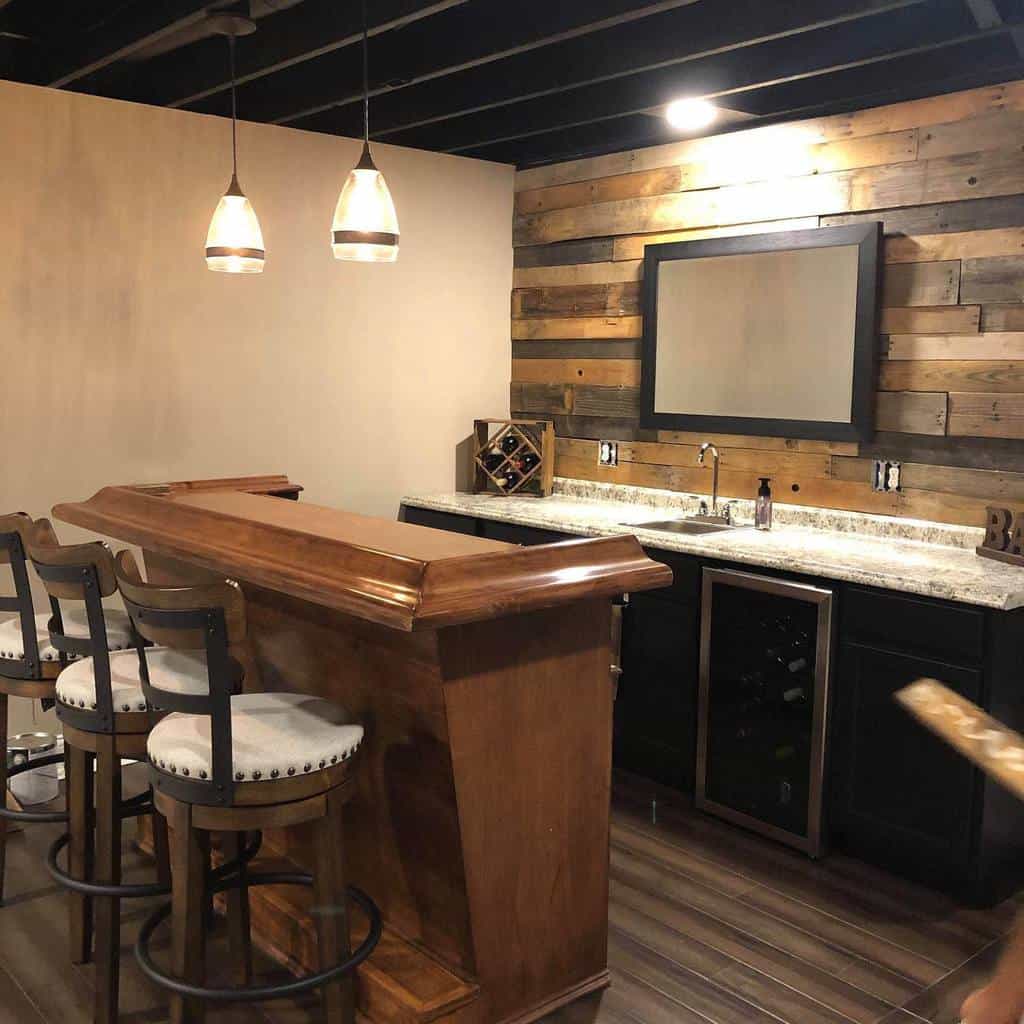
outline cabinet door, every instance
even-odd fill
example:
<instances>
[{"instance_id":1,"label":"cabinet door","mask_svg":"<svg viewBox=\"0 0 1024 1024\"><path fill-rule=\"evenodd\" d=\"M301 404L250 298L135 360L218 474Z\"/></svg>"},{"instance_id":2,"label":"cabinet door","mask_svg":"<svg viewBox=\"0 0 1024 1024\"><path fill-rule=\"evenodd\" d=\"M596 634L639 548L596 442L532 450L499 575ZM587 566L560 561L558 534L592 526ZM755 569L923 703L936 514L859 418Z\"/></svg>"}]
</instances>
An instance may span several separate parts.
<instances>
[{"instance_id":1,"label":"cabinet door","mask_svg":"<svg viewBox=\"0 0 1024 1024\"><path fill-rule=\"evenodd\" d=\"M696 607L681 605L645 594L633 595L623 614L622 670L615 710L615 766L691 793L694 787L698 617Z\"/></svg>"},{"instance_id":2,"label":"cabinet door","mask_svg":"<svg viewBox=\"0 0 1024 1024\"><path fill-rule=\"evenodd\" d=\"M933 677L974 702L980 699L981 677L978 671L849 643L841 651L833 729L832 771L834 780L831 835L834 845L923 882L962 889L966 886L975 803L976 773L967 761L912 719L893 699L894 692L921 677Z\"/></svg>"},{"instance_id":3,"label":"cabinet door","mask_svg":"<svg viewBox=\"0 0 1024 1024\"><path fill-rule=\"evenodd\" d=\"M481 535L488 539L528 546L552 543L573 539L579 539L572 535L544 529L499 521L483 519L481 523Z\"/></svg>"}]
</instances>

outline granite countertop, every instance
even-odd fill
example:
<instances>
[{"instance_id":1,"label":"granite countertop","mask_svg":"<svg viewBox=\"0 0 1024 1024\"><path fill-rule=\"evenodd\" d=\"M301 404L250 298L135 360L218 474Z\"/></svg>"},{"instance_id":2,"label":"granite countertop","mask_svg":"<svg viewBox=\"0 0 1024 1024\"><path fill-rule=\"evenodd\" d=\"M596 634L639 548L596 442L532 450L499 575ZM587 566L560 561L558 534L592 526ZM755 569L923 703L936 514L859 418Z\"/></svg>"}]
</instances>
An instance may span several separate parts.
<instances>
[{"instance_id":1,"label":"granite countertop","mask_svg":"<svg viewBox=\"0 0 1024 1024\"><path fill-rule=\"evenodd\" d=\"M769 532L746 529L699 535L685 535L639 528L632 524L693 514L701 497L651 489L557 479L554 493L547 498L457 493L409 496L402 499L405 505L587 536L635 534L644 546L829 578L1009 611L1024 605L1024 569L977 556L974 550L983 537L983 529L880 516L775 504L773 529ZM733 501L734 521L751 524L754 506L748 501Z\"/></svg>"}]
</instances>

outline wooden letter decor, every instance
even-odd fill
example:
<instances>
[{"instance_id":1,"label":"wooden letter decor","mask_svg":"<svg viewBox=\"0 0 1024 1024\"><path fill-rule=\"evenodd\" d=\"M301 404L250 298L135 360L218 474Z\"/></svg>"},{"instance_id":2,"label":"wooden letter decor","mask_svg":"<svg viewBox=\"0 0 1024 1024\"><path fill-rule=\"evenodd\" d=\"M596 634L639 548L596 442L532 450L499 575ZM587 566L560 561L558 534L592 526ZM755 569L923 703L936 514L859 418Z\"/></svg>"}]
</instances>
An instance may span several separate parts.
<instances>
[{"instance_id":1,"label":"wooden letter decor","mask_svg":"<svg viewBox=\"0 0 1024 1024\"><path fill-rule=\"evenodd\" d=\"M986 510L986 533L982 544L975 549L979 555L1005 562L1024 566L1024 511L1013 512L1009 509L989 506Z\"/></svg>"}]
</instances>

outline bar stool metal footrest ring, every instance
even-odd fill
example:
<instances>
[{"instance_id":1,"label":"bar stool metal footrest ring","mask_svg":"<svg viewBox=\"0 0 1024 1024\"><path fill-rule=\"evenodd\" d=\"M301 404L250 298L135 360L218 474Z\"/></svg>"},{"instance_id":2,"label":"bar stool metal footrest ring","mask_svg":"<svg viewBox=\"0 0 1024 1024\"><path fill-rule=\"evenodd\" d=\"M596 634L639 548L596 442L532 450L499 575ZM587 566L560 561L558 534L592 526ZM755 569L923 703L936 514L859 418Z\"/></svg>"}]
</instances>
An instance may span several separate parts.
<instances>
[{"instance_id":1,"label":"bar stool metal footrest ring","mask_svg":"<svg viewBox=\"0 0 1024 1024\"><path fill-rule=\"evenodd\" d=\"M47 856L47 867L52 877L61 886L88 896L101 897L142 898L166 895L171 891L171 883L105 884L90 882L73 877L58 864L58 856L70 840L70 833L65 832L50 845ZM238 871L251 861L259 851L262 843L262 833L256 832L254 838L238 857L209 872L209 881L215 884L210 891L220 891L232 884ZM134 813L149 813L153 808L143 811Z\"/></svg>"},{"instance_id":2,"label":"bar stool metal footrest ring","mask_svg":"<svg viewBox=\"0 0 1024 1024\"><path fill-rule=\"evenodd\" d=\"M143 922L134 947L135 957L142 971L156 984L185 997L224 1003L237 1002L256 1002L296 996L328 983L352 971L371 955L382 935L382 921L379 909L370 897L354 886L347 886L348 897L361 908L369 920L370 928L366 938L346 960L318 972L276 985L225 987L208 987L191 984L161 971L150 956L149 944L154 931L171 913L170 903L160 907ZM313 875L303 872L257 872L246 875L246 885L280 884L313 885ZM239 879L230 876L219 879L210 892L221 892L234 887Z\"/></svg>"}]
</instances>

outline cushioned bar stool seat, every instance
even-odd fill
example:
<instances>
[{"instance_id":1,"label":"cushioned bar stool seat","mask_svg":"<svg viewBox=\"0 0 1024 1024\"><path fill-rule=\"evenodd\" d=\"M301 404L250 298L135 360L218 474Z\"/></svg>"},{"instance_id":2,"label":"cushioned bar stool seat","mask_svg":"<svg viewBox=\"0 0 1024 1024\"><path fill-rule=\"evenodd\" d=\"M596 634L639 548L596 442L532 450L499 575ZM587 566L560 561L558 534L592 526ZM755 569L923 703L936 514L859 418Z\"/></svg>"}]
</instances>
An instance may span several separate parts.
<instances>
[{"instance_id":1,"label":"cushioned bar stool seat","mask_svg":"<svg viewBox=\"0 0 1024 1024\"><path fill-rule=\"evenodd\" d=\"M245 642L245 603L240 588L226 581L186 587L163 586L144 582L130 552L122 551L115 562L119 588L136 632L151 643L205 655L206 685L200 694L162 687L151 664L153 650L140 651L142 690L150 705L171 712L151 729L147 741L155 805L167 822L173 883L171 907L158 910L143 923L134 950L147 977L171 991L171 1020L176 1024L201 1022L206 1000L249 1002L274 999L321 987L328 1024L355 1024L354 969L371 954L381 936L381 914L369 896L343 883L342 808L355 792L358 752L364 729L344 709L322 699L291 693L236 693L231 684L229 649ZM209 894L209 833L228 833L228 854L241 858L247 833L305 824L313 831L314 872L248 872L244 863L215 887L228 890L229 938L240 984L228 989L204 986L205 902ZM313 904L330 910L315 915L321 971L281 984L251 985L248 890L251 884L300 884L314 887ZM158 967L148 951L151 935L168 913L172 919L171 971ZM348 901L358 903L370 921L369 933L358 949L351 951L348 921Z\"/></svg>"},{"instance_id":2,"label":"cushioned bar stool seat","mask_svg":"<svg viewBox=\"0 0 1024 1024\"><path fill-rule=\"evenodd\" d=\"M103 602L118 592L112 553L103 543L60 546L47 520L35 523L25 548L49 596L53 613L48 625L50 644L59 653L62 669L54 686L57 714L62 726L69 769L68 796L68 832L51 845L47 863L54 880L72 892L71 945L73 962L95 961L93 1024L116 1024L118 1016L121 899L169 893L170 885L166 833L159 815L154 815L154 839L158 856L157 879L151 883L126 885L121 880L122 821L126 817L154 810L145 793L142 802L122 800L122 760L144 758L146 735L156 717L149 710L140 685L139 641L126 621L121 636L133 649L112 651L111 621ZM189 671L166 672L188 687ZM59 867L58 854L67 845L68 870ZM159 652L153 661L162 665L168 652ZM85 635L76 635L75 625L85 622Z\"/></svg>"},{"instance_id":3,"label":"cushioned bar stool seat","mask_svg":"<svg viewBox=\"0 0 1024 1024\"><path fill-rule=\"evenodd\" d=\"M19 660L25 658L23 631L19 616L0 622L0 659ZM131 647L130 625L127 615L119 609L105 609L104 615L109 650L122 650ZM51 643L49 629L52 613L35 614L35 628L39 657L44 661L59 661L60 653ZM70 608L62 613L64 635L74 639L89 640L89 626L83 609ZM68 654L67 659L77 658L76 654Z\"/></svg>"},{"instance_id":4,"label":"cushioned bar stool seat","mask_svg":"<svg viewBox=\"0 0 1024 1024\"><path fill-rule=\"evenodd\" d=\"M232 774L236 782L254 782L293 778L321 770L347 760L357 751L363 736L363 727L353 722L344 709L323 699L290 693L252 693L233 696L231 702ZM207 716L176 713L167 716L150 731L147 750L151 763L163 771L184 777L206 779L212 776L211 719ZM151 668L151 681L156 679Z\"/></svg>"},{"instance_id":5,"label":"cushioned bar stool seat","mask_svg":"<svg viewBox=\"0 0 1024 1024\"><path fill-rule=\"evenodd\" d=\"M198 652L185 652L153 647L145 653L151 678L162 688L181 693L203 694L207 691L207 671L204 657ZM114 712L142 712L150 710L142 689L138 651L133 649L111 652L109 656L110 683ZM97 705L95 672L93 658L84 658L68 666L59 676L56 683L56 695L59 703L72 708L96 710Z\"/></svg>"}]
</instances>

